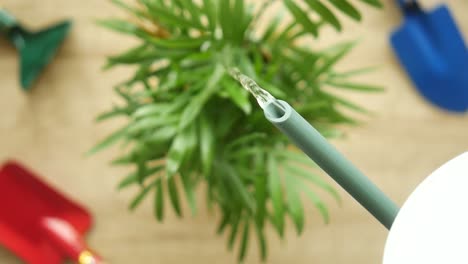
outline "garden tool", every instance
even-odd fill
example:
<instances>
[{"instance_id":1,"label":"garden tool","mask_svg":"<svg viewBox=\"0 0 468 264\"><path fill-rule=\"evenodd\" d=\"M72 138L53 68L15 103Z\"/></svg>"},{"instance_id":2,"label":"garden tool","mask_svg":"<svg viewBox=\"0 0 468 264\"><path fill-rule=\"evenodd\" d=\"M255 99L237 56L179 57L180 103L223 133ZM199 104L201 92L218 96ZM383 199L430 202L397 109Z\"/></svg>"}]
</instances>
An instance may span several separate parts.
<instances>
[{"instance_id":1,"label":"garden tool","mask_svg":"<svg viewBox=\"0 0 468 264\"><path fill-rule=\"evenodd\" d=\"M0 170L0 243L12 251L27 263L32 264L56 264L63 263L65 259L71 259L80 264L95 264L102 263L100 258L87 247L82 237L91 226L92 220L91 215L81 206L63 195L45 183L36 175L19 164L14 162L7 162Z\"/></svg>"},{"instance_id":2,"label":"garden tool","mask_svg":"<svg viewBox=\"0 0 468 264\"><path fill-rule=\"evenodd\" d=\"M446 5L441 5L430 11L426 12L421 8L416 0L397 0L404 15L404 22L391 36L390 40L397 57L419 92L428 100L439 107L454 112L464 112L468 110L468 51L461 34Z\"/></svg>"},{"instance_id":3,"label":"garden tool","mask_svg":"<svg viewBox=\"0 0 468 264\"><path fill-rule=\"evenodd\" d=\"M24 90L29 90L34 82L45 67L49 64L68 33L71 23L70 21L65 21L42 30L34 32L28 30L21 26L13 16L4 9L0 9L0 33L8 39L15 47L18 50L20 59L20 81L21 85Z\"/></svg>"}]
</instances>

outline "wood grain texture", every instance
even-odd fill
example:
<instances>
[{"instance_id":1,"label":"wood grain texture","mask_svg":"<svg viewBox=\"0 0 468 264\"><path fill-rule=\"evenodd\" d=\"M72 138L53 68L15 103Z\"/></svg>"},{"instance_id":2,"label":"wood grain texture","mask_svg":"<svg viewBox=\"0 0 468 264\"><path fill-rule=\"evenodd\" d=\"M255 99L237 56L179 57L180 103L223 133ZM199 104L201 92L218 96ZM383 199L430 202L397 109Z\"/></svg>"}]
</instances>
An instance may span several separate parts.
<instances>
[{"instance_id":1,"label":"wood grain texture","mask_svg":"<svg viewBox=\"0 0 468 264\"><path fill-rule=\"evenodd\" d=\"M157 224L152 216L151 202L147 201L134 213L127 212L129 198L134 194L131 189L117 194L114 187L126 169L109 168L108 163L117 150L107 152L85 159L83 153L115 127L117 123L96 124L92 121L98 113L110 107L113 99L111 86L129 74L128 69L119 69L108 72L100 72L105 56L115 53L130 45L131 40L93 25L93 19L123 14L107 1L34 0L3 0L1 4L31 28L37 28L64 18L72 18L74 22L72 31L53 64L48 67L34 89L28 94L21 92L18 83L18 63L16 51L4 41L0 41L0 103L2 111L0 121L0 160L17 159L41 174L49 182L88 206L95 216L95 227L88 236L88 242L112 263L161 263L165 264L198 263L235 263L235 255L227 253L224 238L215 236L216 215L209 214L204 210L195 218L178 219L170 213L163 224ZM361 39L360 45L339 65L343 69L373 65L379 66L378 71L361 77L363 81L380 84L386 87L386 93L373 95L348 95L374 111L375 116L369 117L361 127L345 128L348 134L346 139L333 142L386 192L400 204L427 175L447 160L468 149L468 119L466 115L449 115L430 106L419 97L398 65L388 44L388 35L400 22L400 15L392 0L386 0L384 10L375 10L361 5L365 11L363 23L357 24L345 18L344 34L338 35L330 29L325 29L319 41L310 44L320 48L340 40ZM325 200L330 204L332 221L325 226L312 206L308 204L306 230L298 239L290 227L284 243L279 241L273 232L269 232L270 250L268 263L310 263L333 264L351 263L372 264L381 262L387 231L340 189L344 201L340 207L330 199ZM468 0L450 0L447 1L464 35L468 37ZM22 263L5 250L0 248L0 264ZM257 253L249 254L247 263L259 263ZM424 7L431 7L439 1L422 0Z\"/></svg>"}]
</instances>

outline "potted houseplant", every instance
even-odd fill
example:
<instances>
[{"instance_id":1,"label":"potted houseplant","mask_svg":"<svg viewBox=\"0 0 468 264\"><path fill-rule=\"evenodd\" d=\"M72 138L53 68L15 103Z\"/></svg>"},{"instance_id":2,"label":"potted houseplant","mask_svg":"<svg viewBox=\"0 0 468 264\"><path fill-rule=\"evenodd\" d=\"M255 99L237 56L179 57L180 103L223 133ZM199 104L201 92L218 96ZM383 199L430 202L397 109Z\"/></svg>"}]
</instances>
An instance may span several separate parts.
<instances>
[{"instance_id":1,"label":"potted houseplant","mask_svg":"<svg viewBox=\"0 0 468 264\"><path fill-rule=\"evenodd\" d=\"M228 245L231 250L235 243L239 243L239 260L244 260L251 236L257 238L262 258L267 257L265 230L270 224L281 238L284 233L286 217L290 217L298 233L303 230L304 218L301 196L306 196L317 208L327 223L329 217L326 206L315 192L315 188L322 188L339 201L337 191L309 169L314 164L290 147L285 137L275 131L263 117L263 112L254 110L255 102L228 74L228 68L235 67L252 78L278 98L285 98L325 136L332 137L340 135L334 124L355 124L354 119L344 114L343 107L362 113L366 110L334 94L332 89L348 89L368 92L381 91L379 87L354 82L350 79L366 69L338 71L335 66L351 49L355 43L340 43L322 50L312 50L306 42L317 38L322 27L331 26L340 32L342 25L334 13L341 13L359 22L361 15L354 5L357 0L305 0L259 1L254 5L242 0L165 1L161 0L139 0L134 5L115 0L113 2L134 16L132 20L112 19L101 20L98 24L138 39L140 44L126 52L108 58L106 69L121 65L136 68L135 74L128 80L116 85L115 91L122 100L109 111L97 117L99 121L117 118L126 118L126 124L96 145L89 153L94 153L116 143L122 143L123 149L113 164L132 166L135 170L121 180L119 189L138 184L139 191L129 205L132 210L151 193L154 197L154 212L157 220L162 221L168 203L178 216L182 216L181 197L185 196L192 213L197 212L196 190L203 187L208 207L219 211L222 215L218 228L219 233L228 232ZM374 7L381 7L379 0L359 0ZM258 21L267 21L267 28L258 31Z\"/></svg>"}]
</instances>

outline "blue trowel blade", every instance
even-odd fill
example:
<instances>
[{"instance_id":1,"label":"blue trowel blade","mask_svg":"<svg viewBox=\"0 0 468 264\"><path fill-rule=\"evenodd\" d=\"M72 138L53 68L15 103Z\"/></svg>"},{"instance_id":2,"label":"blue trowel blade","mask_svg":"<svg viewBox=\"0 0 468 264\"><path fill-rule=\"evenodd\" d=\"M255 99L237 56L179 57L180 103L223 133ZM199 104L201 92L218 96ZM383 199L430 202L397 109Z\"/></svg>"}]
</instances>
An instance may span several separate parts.
<instances>
[{"instance_id":1,"label":"blue trowel blade","mask_svg":"<svg viewBox=\"0 0 468 264\"><path fill-rule=\"evenodd\" d=\"M457 112L464 112L468 110L468 51L462 37L446 5L442 5L427 13L421 10L412 12L405 12L405 22L391 35L391 43L400 62L421 94L432 103L446 110Z\"/></svg>"}]
</instances>

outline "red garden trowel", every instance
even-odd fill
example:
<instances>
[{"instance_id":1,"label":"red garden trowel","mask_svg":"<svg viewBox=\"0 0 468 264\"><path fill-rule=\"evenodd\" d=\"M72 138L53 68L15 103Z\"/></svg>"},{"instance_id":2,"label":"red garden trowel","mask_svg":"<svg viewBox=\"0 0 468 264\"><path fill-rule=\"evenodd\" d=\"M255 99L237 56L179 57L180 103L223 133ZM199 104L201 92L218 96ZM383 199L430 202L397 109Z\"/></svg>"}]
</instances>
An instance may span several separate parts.
<instances>
[{"instance_id":1,"label":"red garden trowel","mask_svg":"<svg viewBox=\"0 0 468 264\"><path fill-rule=\"evenodd\" d=\"M18 50L20 59L20 79L21 85L24 90L29 90L39 75L51 61L68 33L71 23L70 21L65 21L39 31L32 31L28 30L18 23L14 17L5 10L0 8L0 34L7 38L15 47Z\"/></svg>"},{"instance_id":2,"label":"red garden trowel","mask_svg":"<svg viewBox=\"0 0 468 264\"><path fill-rule=\"evenodd\" d=\"M0 243L15 253L28 264L62 264L66 259L70 259L80 264L96 264L103 263L100 257L87 247L82 237L91 226L92 222L91 215L82 207L64 196L43 182L35 175L17 163L7 162L0 170Z\"/></svg>"}]
</instances>

